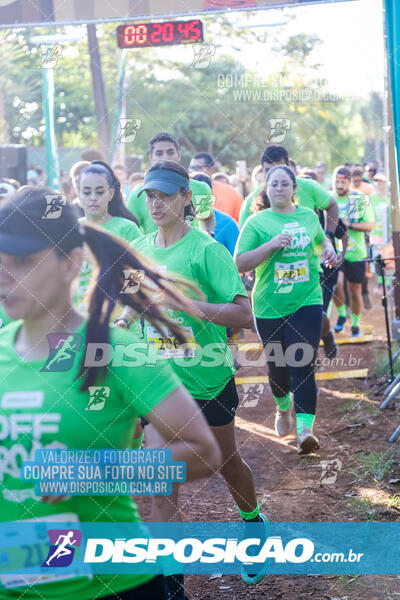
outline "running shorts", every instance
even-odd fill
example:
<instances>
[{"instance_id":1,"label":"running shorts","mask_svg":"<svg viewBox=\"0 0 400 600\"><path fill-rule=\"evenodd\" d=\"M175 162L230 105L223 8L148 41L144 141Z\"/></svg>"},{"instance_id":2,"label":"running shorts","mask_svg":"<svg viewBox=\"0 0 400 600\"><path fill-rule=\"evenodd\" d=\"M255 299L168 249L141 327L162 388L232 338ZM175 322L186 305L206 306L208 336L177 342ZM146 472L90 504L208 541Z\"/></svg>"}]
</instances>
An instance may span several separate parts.
<instances>
[{"instance_id":1,"label":"running shorts","mask_svg":"<svg viewBox=\"0 0 400 600\"><path fill-rule=\"evenodd\" d=\"M235 383L234 377L232 377L226 386L216 398L209 400L199 400L195 399L202 411L207 421L210 426L221 426L229 424L234 419L239 400Z\"/></svg>"},{"instance_id":2,"label":"running shorts","mask_svg":"<svg viewBox=\"0 0 400 600\"><path fill-rule=\"evenodd\" d=\"M221 426L229 424L234 419L239 400L235 383L233 376L226 386L217 397L209 400L201 400L195 399L210 426ZM141 424L144 428L149 422L144 417L141 417Z\"/></svg>"},{"instance_id":3,"label":"running shorts","mask_svg":"<svg viewBox=\"0 0 400 600\"><path fill-rule=\"evenodd\" d=\"M361 284L365 276L366 269L366 265L364 261L359 261L351 262L344 259L343 265L343 269L344 275L348 282L353 283Z\"/></svg>"}]
</instances>

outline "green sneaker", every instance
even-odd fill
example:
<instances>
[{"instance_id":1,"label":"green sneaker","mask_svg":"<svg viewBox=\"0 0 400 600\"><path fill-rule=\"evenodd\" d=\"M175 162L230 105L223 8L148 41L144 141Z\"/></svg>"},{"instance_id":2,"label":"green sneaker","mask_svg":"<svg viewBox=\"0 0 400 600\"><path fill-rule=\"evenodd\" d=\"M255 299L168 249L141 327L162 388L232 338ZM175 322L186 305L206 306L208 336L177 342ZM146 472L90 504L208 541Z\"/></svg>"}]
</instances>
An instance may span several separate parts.
<instances>
[{"instance_id":1,"label":"green sneaker","mask_svg":"<svg viewBox=\"0 0 400 600\"><path fill-rule=\"evenodd\" d=\"M246 564L242 564L241 569L241 577L242 581L248 585L254 585L260 582L264 578L268 571L268 563L267 561L263 564L258 563ZM260 513L259 515L264 523L265 531L265 540L268 536L269 530L269 522L267 518L264 514Z\"/></svg>"}]
</instances>

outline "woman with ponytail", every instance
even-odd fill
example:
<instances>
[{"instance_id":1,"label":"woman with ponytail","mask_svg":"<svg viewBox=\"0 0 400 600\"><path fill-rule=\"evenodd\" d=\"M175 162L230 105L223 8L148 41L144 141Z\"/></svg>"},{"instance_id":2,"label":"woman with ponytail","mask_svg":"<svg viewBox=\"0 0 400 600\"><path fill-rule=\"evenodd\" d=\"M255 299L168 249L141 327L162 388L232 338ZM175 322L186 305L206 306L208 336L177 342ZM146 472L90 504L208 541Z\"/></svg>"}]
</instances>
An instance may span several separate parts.
<instances>
[{"instance_id":1,"label":"woman with ponytail","mask_svg":"<svg viewBox=\"0 0 400 600\"><path fill-rule=\"evenodd\" d=\"M1 463L0 521L34 520L68 522L110 521L114 523L116 538L119 523L141 521L136 505L129 496L36 496L33 481L21 481L21 461L34 460L34 451L40 449L129 449L137 416L145 416L162 438L169 442L174 461L186 461L188 481L209 475L220 466L220 454L207 423L194 402L167 363L158 361L144 367L137 362L99 361L98 349L103 350L108 343L113 357L117 343L119 348L136 343L132 334L119 328L109 328L110 315L118 302L126 304L139 313L158 330L167 326L182 343L186 340L179 327L150 301L154 292L161 293L186 311L186 299L174 290L173 281L150 268L127 244L88 223L80 224L72 207L50 189L26 187L14 200L0 208L0 301L12 322L0 330L0 423L12 423L16 413L26 425L15 431L4 427L0 445ZM39 582L21 583L9 590L0 574L0 598L87 600L95 598L126 600L166 600L163 576L143 574L89 576L64 574L60 568L55 576L51 568ZM78 313L71 304L70 286L80 270L85 242L98 264L96 285L90 296L87 318ZM134 293L124 293L126 270L141 273L139 289ZM94 390L102 405L93 410Z\"/></svg>"},{"instance_id":2,"label":"woman with ponytail","mask_svg":"<svg viewBox=\"0 0 400 600\"><path fill-rule=\"evenodd\" d=\"M98 226L126 241L131 242L141 235L136 219L124 204L120 183L110 166L106 163L101 161L94 161L82 171L79 181L79 195L80 203L85 215L81 220L81 224L90 223ZM88 293L93 271L93 262L88 254L84 259L79 275L78 282L74 298L74 304L83 315L87 311Z\"/></svg>"},{"instance_id":3,"label":"woman with ponytail","mask_svg":"<svg viewBox=\"0 0 400 600\"><path fill-rule=\"evenodd\" d=\"M139 252L157 262L160 270L176 274L196 287L202 295L188 289L188 306L183 311L175 301L162 295L157 296L157 302L167 310L175 322L180 323L187 333L187 344L181 345L172 332L165 329L162 335L147 322L145 328L145 339L161 360L168 361L196 402L211 428L221 451L223 459L222 474L237 506L240 516L247 522L261 522L267 524L267 519L260 511L252 471L240 455L235 439L235 414L239 401L234 379L235 370L227 339L226 327L250 328L254 321L248 297L230 253L223 245L187 223L187 217L192 208L192 192L187 171L180 164L170 161L158 161L147 171L142 189L146 194L146 202L157 231L135 240L132 245ZM167 521L180 520L178 501L178 483L170 497L154 497L152 515L153 521ZM166 578L170 600L184 600L183 576L174 575ZM264 568L243 567L241 577L247 584L255 584L265 576ZM151 423L146 429L145 440L153 443L160 438ZM136 317L129 308L124 310L120 325L127 324Z\"/></svg>"}]
</instances>

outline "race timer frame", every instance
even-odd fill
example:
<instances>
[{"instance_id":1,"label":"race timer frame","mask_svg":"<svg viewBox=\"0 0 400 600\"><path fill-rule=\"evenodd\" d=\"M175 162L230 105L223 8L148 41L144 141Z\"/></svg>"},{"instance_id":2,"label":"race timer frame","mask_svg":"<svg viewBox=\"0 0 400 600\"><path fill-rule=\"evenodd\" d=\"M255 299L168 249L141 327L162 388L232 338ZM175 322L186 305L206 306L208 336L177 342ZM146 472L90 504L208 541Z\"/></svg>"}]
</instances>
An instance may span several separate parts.
<instances>
[{"instance_id":1,"label":"race timer frame","mask_svg":"<svg viewBox=\"0 0 400 600\"><path fill-rule=\"evenodd\" d=\"M151 47L201 43L204 41L203 22L198 19L193 19L189 20L171 21L151 23L146 23L128 24L120 25L117 29L117 35L118 47L122 49L128 48Z\"/></svg>"}]
</instances>

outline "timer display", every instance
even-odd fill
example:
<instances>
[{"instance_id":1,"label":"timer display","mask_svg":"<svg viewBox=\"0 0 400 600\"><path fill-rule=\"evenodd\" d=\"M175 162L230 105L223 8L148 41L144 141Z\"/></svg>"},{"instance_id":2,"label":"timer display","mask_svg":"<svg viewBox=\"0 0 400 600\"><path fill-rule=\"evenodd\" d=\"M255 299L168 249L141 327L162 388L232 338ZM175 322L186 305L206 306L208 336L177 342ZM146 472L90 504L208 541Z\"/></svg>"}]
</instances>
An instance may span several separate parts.
<instances>
[{"instance_id":1,"label":"timer display","mask_svg":"<svg viewBox=\"0 0 400 600\"><path fill-rule=\"evenodd\" d=\"M159 23L142 23L127 25L122 25L117 28L117 38L119 48L127 48L150 47L171 45L200 43L203 42L203 22L195 18L195 20L179 21L170 21Z\"/></svg>"}]
</instances>

